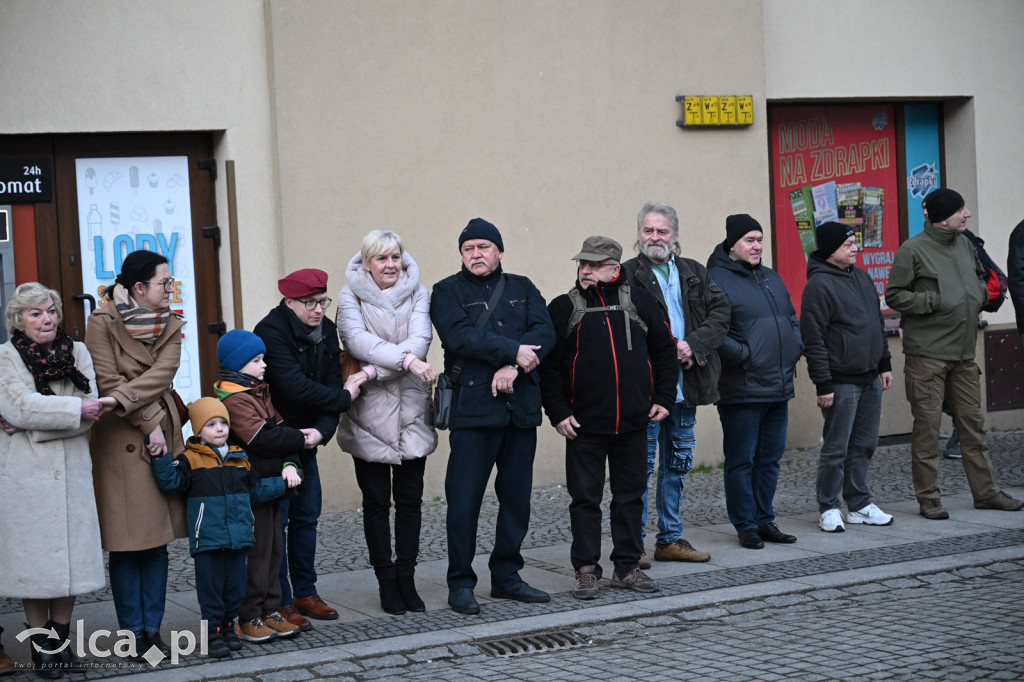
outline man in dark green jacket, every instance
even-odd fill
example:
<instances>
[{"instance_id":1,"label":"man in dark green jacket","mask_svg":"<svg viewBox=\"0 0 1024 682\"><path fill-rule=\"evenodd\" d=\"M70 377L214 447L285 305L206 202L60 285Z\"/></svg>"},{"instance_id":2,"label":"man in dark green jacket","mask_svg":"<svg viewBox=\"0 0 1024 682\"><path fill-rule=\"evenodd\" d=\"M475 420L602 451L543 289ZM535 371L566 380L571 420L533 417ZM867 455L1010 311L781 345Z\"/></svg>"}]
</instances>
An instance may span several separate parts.
<instances>
[{"instance_id":1,"label":"man in dark green jacket","mask_svg":"<svg viewBox=\"0 0 1024 682\"><path fill-rule=\"evenodd\" d=\"M971 215L960 193L942 187L926 196L927 221L922 232L903 244L896 252L885 296L888 306L904 314L905 389L914 419L912 438L912 473L921 515L931 520L948 519L948 511L942 506L938 477L938 440L943 396L951 408L960 437L964 466L976 508L1015 511L1024 507L1024 503L1005 494L995 482L986 445L980 395L980 369L974 361L978 316L988 296L984 272L972 244L962 236Z\"/></svg>"}]
</instances>

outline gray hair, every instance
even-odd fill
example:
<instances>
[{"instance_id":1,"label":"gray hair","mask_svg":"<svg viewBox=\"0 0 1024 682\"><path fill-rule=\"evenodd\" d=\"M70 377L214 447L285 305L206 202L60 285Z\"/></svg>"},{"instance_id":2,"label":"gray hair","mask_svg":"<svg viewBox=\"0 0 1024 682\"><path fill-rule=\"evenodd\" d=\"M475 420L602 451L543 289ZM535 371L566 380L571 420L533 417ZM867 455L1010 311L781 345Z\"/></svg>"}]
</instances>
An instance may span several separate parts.
<instances>
[{"instance_id":1,"label":"gray hair","mask_svg":"<svg viewBox=\"0 0 1024 682\"><path fill-rule=\"evenodd\" d=\"M678 238L679 230L678 217L674 208L665 202L647 201L637 215L637 233L638 237L634 245L634 250L641 251L641 243L639 237L644 217L651 213L657 213L666 217L669 221L676 238L671 247L673 253L680 255L681 251Z\"/></svg>"},{"instance_id":2,"label":"gray hair","mask_svg":"<svg viewBox=\"0 0 1024 682\"><path fill-rule=\"evenodd\" d=\"M52 303L56 310L58 317L58 323L63 320L62 301L59 293L37 282L26 282L17 287L6 308L6 326L9 336L16 331L24 331L23 312L32 307L36 307L48 301Z\"/></svg>"},{"instance_id":3,"label":"gray hair","mask_svg":"<svg viewBox=\"0 0 1024 682\"><path fill-rule=\"evenodd\" d=\"M364 265L378 255L391 252L397 247L400 252L404 253L404 245L401 238L397 233L387 230L373 230L364 236L361 247L361 257Z\"/></svg>"}]
</instances>

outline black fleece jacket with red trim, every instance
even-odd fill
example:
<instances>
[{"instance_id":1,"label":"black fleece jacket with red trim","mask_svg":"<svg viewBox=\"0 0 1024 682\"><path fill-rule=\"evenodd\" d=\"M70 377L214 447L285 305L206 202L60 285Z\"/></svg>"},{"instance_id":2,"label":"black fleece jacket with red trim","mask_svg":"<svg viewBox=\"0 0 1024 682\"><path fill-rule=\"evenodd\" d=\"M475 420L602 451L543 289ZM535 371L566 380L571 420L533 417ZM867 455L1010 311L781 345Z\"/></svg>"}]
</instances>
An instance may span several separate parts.
<instances>
[{"instance_id":1,"label":"black fleece jacket with red trim","mask_svg":"<svg viewBox=\"0 0 1024 682\"><path fill-rule=\"evenodd\" d=\"M574 306L567 293L551 301L548 308L556 334L556 345L540 365L542 403L553 426L572 415L580 424L582 433L605 434L623 433L646 427L651 406L657 404L671 410L675 401L678 372L675 344L668 324L655 298L638 287L631 287L631 298L640 317L648 327L646 334L636 322L631 320L632 351L627 350L626 328L627 318L621 311L590 312L584 315L579 325L567 337L568 325ZM619 287L626 279L621 274L614 282L596 284L585 289L576 284L588 308L619 304Z\"/></svg>"}]
</instances>

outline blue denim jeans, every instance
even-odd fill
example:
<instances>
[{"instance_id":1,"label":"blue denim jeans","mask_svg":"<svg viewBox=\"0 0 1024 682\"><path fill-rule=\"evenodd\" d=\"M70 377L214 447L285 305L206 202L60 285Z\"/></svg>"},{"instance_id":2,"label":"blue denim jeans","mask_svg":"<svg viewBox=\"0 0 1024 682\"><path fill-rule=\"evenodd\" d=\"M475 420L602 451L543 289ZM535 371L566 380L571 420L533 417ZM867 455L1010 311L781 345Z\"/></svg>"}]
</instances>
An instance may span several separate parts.
<instances>
[{"instance_id":1,"label":"blue denim jeans","mask_svg":"<svg viewBox=\"0 0 1024 682\"><path fill-rule=\"evenodd\" d=\"M723 448L725 457L724 480L728 517L738 532L762 527L774 521L775 517L772 505L778 479L780 461L785 449L788 420L788 402L771 402L735 404L719 404L718 409L723 430Z\"/></svg>"},{"instance_id":2,"label":"blue denim jeans","mask_svg":"<svg viewBox=\"0 0 1024 682\"><path fill-rule=\"evenodd\" d=\"M113 551L109 553L109 568L112 596L120 630L159 632L164 614L169 561L167 547L164 545L140 551Z\"/></svg>"},{"instance_id":3,"label":"blue denim jeans","mask_svg":"<svg viewBox=\"0 0 1024 682\"><path fill-rule=\"evenodd\" d=\"M317 536L317 527L322 507L322 492L317 461L315 456L303 466L303 481L296 496L282 500L280 504L282 518L283 554L280 572L280 579L282 596L281 605L293 604L293 596L306 597L316 594L316 580L315 559Z\"/></svg>"},{"instance_id":4,"label":"blue denim jeans","mask_svg":"<svg viewBox=\"0 0 1024 682\"><path fill-rule=\"evenodd\" d=\"M657 469L656 505L659 531L656 541L661 545L667 545L681 538L683 527L680 513L685 484L684 477L692 468L694 452L696 445L694 430L696 419L696 407L687 407L682 403L676 403L667 418L659 422L649 422L647 429L648 486L644 489L641 536L645 538L648 515L649 478L654 472L659 449L661 453Z\"/></svg>"},{"instance_id":5,"label":"blue denim jeans","mask_svg":"<svg viewBox=\"0 0 1024 682\"><path fill-rule=\"evenodd\" d=\"M858 511L871 504L872 498L868 483L868 472L872 456L877 446L882 400L881 381L877 377L871 385L835 384L833 406L821 409L824 415L823 442L819 459L816 490L820 514L831 509L839 509L844 499L850 511Z\"/></svg>"}]
</instances>

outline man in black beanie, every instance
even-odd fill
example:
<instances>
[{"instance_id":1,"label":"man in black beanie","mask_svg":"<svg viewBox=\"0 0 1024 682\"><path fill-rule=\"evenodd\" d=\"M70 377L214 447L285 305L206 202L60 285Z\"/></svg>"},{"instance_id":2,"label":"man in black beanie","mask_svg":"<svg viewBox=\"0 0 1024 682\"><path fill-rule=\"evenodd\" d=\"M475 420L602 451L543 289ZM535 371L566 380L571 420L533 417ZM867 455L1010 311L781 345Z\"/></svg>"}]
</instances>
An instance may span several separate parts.
<instances>
[{"instance_id":1,"label":"man in black beanie","mask_svg":"<svg viewBox=\"0 0 1024 682\"><path fill-rule=\"evenodd\" d=\"M477 614L481 610L472 592L478 580L472 566L476 546L477 526L482 499L491 471L497 467L495 489L500 501L494 545L490 557L491 597L531 603L549 602L549 595L526 584L518 574L525 564L520 549L528 528L537 427L542 423L541 402L538 374L534 370L554 345L555 333L543 297L528 278L502 272L503 240L496 226L481 218L474 218L462 231L458 239L462 263L461 271L436 283L431 296L431 317L444 351L445 374L454 386L450 419L450 452L446 477L449 605L460 614Z\"/></svg>"},{"instance_id":2,"label":"man in black beanie","mask_svg":"<svg viewBox=\"0 0 1024 682\"><path fill-rule=\"evenodd\" d=\"M877 291L868 273L856 266L857 244L853 228L837 222L826 222L816 228L817 248L808 258L807 283L803 291L800 324L809 376L816 387L818 407L823 411L824 422L816 488L819 511L819 527L826 532L843 532L845 528L841 507L844 500L847 506L846 523L889 526L894 518L874 504L868 484L868 474L871 458L877 445L883 393L892 383L891 363Z\"/></svg>"},{"instance_id":3,"label":"man in black beanie","mask_svg":"<svg viewBox=\"0 0 1024 682\"><path fill-rule=\"evenodd\" d=\"M793 398L795 366L803 350L794 308L781 277L773 270L762 264L763 232L759 223L746 213L726 218L726 240L714 249L707 263L708 272L728 298L730 306L730 323L727 335L718 350L722 365L717 406L723 430L724 478L728 517L737 531L739 543L747 549L764 549L764 542L789 544L798 541L795 536L781 531L775 523L773 504L781 458L784 454L788 421L788 401Z\"/></svg>"},{"instance_id":4,"label":"man in black beanie","mask_svg":"<svg viewBox=\"0 0 1024 682\"><path fill-rule=\"evenodd\" d=\"M938 440L943 395L951 408L959 435L964 467L976 508L1015 511L1024 508L1024 503L1007 495L996 485L986 445L980 395L980 370L975 361L977 318L988 297L985 272L972 244L963 236L970 214L961 195L954 190L943 188L932 192L924 200L928 218L921 233L903 243L895 254L885 295L887 305L903 314L906 393L914 419L912 437L912 473L921 515L931 520L949 519L949 513L942 505L938 477Z\"/></svg>"}]
</instances>

